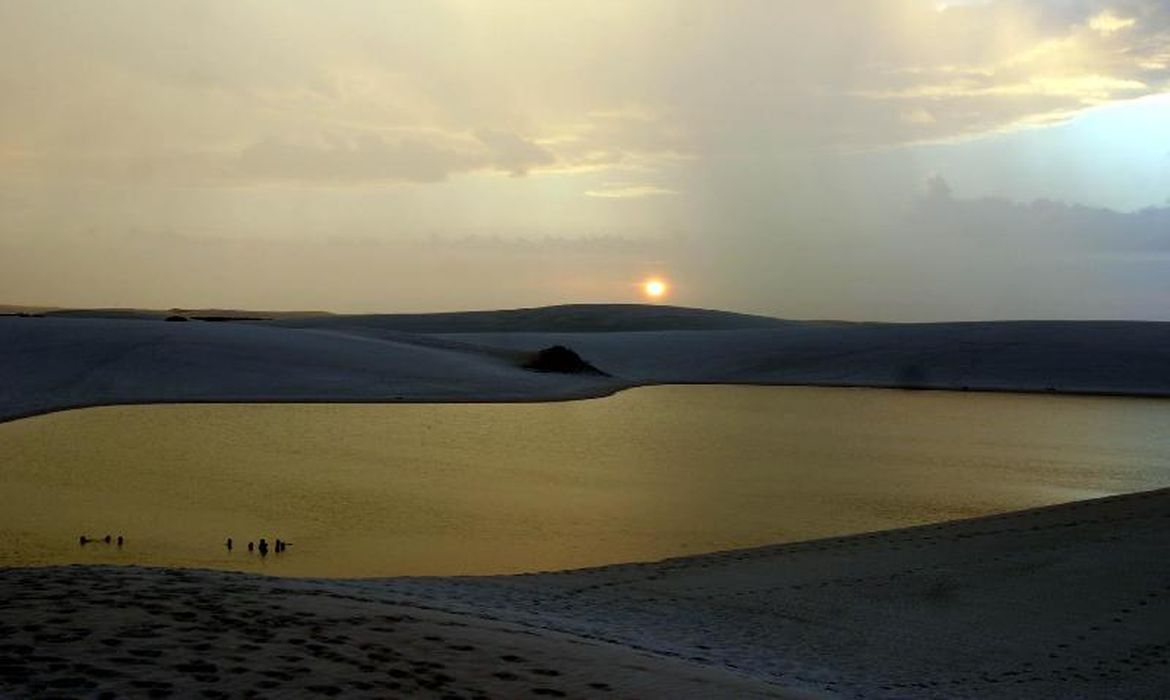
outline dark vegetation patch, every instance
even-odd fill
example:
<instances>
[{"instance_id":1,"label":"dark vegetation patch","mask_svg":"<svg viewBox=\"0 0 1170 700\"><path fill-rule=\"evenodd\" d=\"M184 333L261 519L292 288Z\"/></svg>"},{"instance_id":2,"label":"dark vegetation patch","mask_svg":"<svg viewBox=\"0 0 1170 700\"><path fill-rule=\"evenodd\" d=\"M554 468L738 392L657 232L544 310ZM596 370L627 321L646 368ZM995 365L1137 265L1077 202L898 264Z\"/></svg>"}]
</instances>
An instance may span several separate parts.
<instances>
[{"instance_id":1,"label":"dark vegetation patch","mask_svg":"<svg viewBox=\"0 0 1170 700\"><path fill-rule=\"evenodd\" d=\"M610 376L605 372L599 369L582 358L574 351L562 345L554 345L537 352L522 364L523 368L533 371L572 374L588 374L600 376Z\"/></svg>"}]
</instances>

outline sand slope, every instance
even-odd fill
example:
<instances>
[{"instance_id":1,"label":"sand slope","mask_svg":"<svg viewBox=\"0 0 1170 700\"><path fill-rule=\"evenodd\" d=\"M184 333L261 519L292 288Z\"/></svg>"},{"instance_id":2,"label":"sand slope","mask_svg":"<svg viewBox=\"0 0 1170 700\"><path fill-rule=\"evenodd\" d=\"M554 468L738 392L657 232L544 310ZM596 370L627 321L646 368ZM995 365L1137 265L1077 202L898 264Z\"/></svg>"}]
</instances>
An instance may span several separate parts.
<instances>
[{"instance_id":1,"label":"sand slope","mask_svg":"<svg viewBox=\"0 0 1170 700\"><path fill-rule=\"evenodd\" d=\"M625 387L658 383L738 383L885 386L960 389L1170 395L1170 324L1139 322L1034 322L903 324L791 322L710 311L637 306L601 305L500 312L411 316L318 316L262 322L168 323L156 318L0 317L0 420L74 407L115 403L206 401L347 401L548 400L603 395ZM542 374L519 368L527 354L554 344L568 345L612 377Z\"/></svg>"},{"instance_id":2,"label":"sand slope","mask_svg":"<svg viewBox=\"0 0 1170 700\"><path fill-rule=\"evenodd\" d=\"M667 561L663 563L511 578L452 581L443 587L441 597L475 607L506 609L560 629L690 658L698 657L796 687L855 697L1167 697L1170 683L1170 489L953 523ZM425 596L429 582L419 582L415 591Z\"/></svg>"},{"instance_id":3,"label":"sand slope","mask_svg":"<svg viewBox=\"0 0 1170 700\"><path fill-rule=\"evenodd\" d=\"M699 382L870 386L1151 395L1170 395L1170 323L1074 321L915 324L863 324L790 322L776 328L720 331L676 331L556 334L485 334L448 336L498 347L523 347L535 344L564 343L613 374L634 383L678 383Z\"/></svg>"},{"instance_id":4,"label":"sand slope","mask_svg":"<svg viewBox=\"0 0 1170 700\"><path fill-rule=\"evenodd\" d=\"M511 354L440 339L388 339L309 329L290 329L242 323L169 323L157 320L0 317L0 418L10 418L73 407L104 404L199 401L343 401L446 400L562 398L608 393L619 385L603 377L552 375L522 370Z\"/></svg>"},{"instance_id":5,"label":"sand slope","mask_svg":"<svg viewBox=\"0 0 1170 700\"><path fill-rule=\"evenodd\" d=\"M515 577L361 580L295 580L222 573L103 567L0 570L0 694L131 692L158 697L258 690L268 695L384 695L488 697L753 697L798 694L878 698L1164 698L1170 692L1170 489L945 524L637 565Z\"/></svg>"},{"instance_id":6,"label":"sand slope","mask_svg":"<svg viewBox=\"0 0 1170 700\"><path fill-rule=\"evenodd\" d=\"M58 569L1 571L0 669L0 697L113 695L117 697L433 697L437 698L584 697L785 697L771 684L720 668L698 666L618 646L493 619L490 615L444 613L407 598L385 600L351 593L332 584L199 571L68 567Z\"/></svg>"}]
</instances>

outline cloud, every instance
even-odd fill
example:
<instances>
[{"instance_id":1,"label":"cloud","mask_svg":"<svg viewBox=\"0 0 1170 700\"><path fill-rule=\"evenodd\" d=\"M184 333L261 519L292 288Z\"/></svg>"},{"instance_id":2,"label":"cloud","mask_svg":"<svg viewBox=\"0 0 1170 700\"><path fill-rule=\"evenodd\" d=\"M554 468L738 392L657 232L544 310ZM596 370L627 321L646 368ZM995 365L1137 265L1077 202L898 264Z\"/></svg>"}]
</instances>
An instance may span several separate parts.
<instances>
[{"instance_id":1,"label":"cloud","mask_svg":"<svg viewBox=\"0 0 1170 700\"><path fill-rule=\"evenodd\" d=\"M951 139L1067 118L1089 106L1170 90L1170 8L1155 0L948 3L942 12L929 0L766 2L743 0L705 7L670 3L496 3L489 9L458 1L422 5L357 1L344 14L288 3L258 3L239 8L115 0L100 7L83 4L64 14L37 3L7 5L1 9L0 80L7 90L0 131L15 142L4 146L36 158L141 159L156 153L237 151L266 141L256 135L270 134L308 150L297 158L343 174L388 172L395 178L432 182L438 173L457 171L446 144L421 135L433 132L480 140L488 169L510 173L671 168L698 158L772 155L801 147L862 148ZM371 131L387 143L308 147L323 133ZM406 143L398 130L423 143Z\"/></svg>"},{"instance_id":2,"label":"cloud","mask_svg":"<svg viewBox=\"0 0 1170 700\"><path fill-rule=\"evenodd\" d=\"M633 183L605 183L600 187L586 191L585 195L589 197L624 199L628 199L677 194L677 191L659 186Z\"/></svg>"},{"instance_id":3,"label":"cloud","mask_svg":"<svg viewBox=\"0 0 1170 700\"><path fill-rule=\"evenodd\" d=\"M936 42L912 37L907 60L884 59L870 64L878 70L863 70L839 98L855 97L859 102L857 113L870 115L873 128L854 130L852 140L859 146L867 142L906 143L955 140L1018 127L1064 121L1093 106L1170 91L1166 46L1170 45L1170 7L1148 0L1115 3L1113 8L1095 0L1078 3L1035 3L1001 0L946 8L932 19L918 18ZM898 122L886 116L891 110L900 116ZM929 113L931 120L907 117Z\"/></svg>"},{"instance_id":4,"label":"cloud","mask_svg":"<svg viewBox=\"0 0 1170 700\"><path fill-rule=\"evenodd\" d=\"M934 176L906 209L861 205L853 197L829 196L810 209L797 208L804 192L785 197L782 208L762 219L726 216L719 236L698 236L674 262L673 275L691 285L701 284L714 305L784 316L907 321L1032 318L1114 318L1170 320L1170 207L1156 207L1128 213L1049 200L1018 201L1006 198L965 198L952 189L945 176Z\"/></svg>"},{"instance_id":5,"label":"cloud","mask_svg":"<svg viewBox=\"0 0 1170 700\"><path fill-rule=\"evenodd\" d=\"M532 167L550 165L556 162L555 156L546 149L520 137L515 134L496 130L481 130L476 136L489 150L491 163L497 168L505 171L514 176L526 175Z\"/></svg>"},{"instance_id":6,"label":"cloud","mask_svg":"<svg viewBox=\"0 0 1170 700\"><path fill-rule=\"evenodd\" d=\"M1170 251L1170 207L1151 207L1129 213L1044 199L1022 202L995 197L964 199L954 197L950 186L942 176L934 176L927 181L927 193L917 204L907 226L924 236L961 239L993 249L1008 246L1015 250L1028 249L1063 255L1067 254L1086 255L1110 252L1135 251Z\"/></svg>"},{"instance_id":7,"label":"cloud","mask_svg":"<svg viewBox=\"0 0 1170 700\"><path fill-rule=\"evenodd\" d=\"M346 312L425 311L508 308L583 301L629 302L638 300L634 284L646 273L647 261L672 257L672 241L611 238L487 239L477 236L392 241L381 237L301 237L275 236L252 240L171 230L145 229L127 232L98 226L69 237L68 246L44 235L9 245L10 238L0 234L0 291L6 301L44 300L51 304L81 306L189 307L317 309ZM113 249L121 264L113 275L107 266L93 263ZM137 260L149 261L147 265L131 264Z\"/></svg>"},{"instance_id":8,"label":"cloud","mask_svg":"<svg viewBox=\"0 0 1170 700\"><path fill-rule=\"evenodd\" d=\"M1111 10L1106 10L1088 20L1088 26L1095 31L1107 36L1121 30L1127 29L1132 27L1136 24L1136 20L1132 18L1123 18L1116 15Z\"/></svg>"},{"instance_id":9,"label":"cloud","mask_svg":"<svg viewBox=\"0 0 1170 700\"><path fill-rule=\"evenodd\" d=\"M1048 142L1035 135L1098 106L1170 91L1170 6L1162 0L880 0L731 0L727 2L526 0L405 2L351 0L342 13L316 4L262 0L241 4L112 0L69 5L0 2L0 178L9 199L0 213L11 241L43 236L45 252L77 245L76 263L120 269L119 246L68 237L80 221L108 230L210 231L226 240L289 239L289 257L304 240L322 236L525 236L609 234L653 238L684 231L689 242L672 257L702 304L802 315L948 317L945 307L984 316L1030 309L1072 310L1079 289L1073 271L1096 278L1089 259L1124 249L1160 251L1163 209L1130 215L1031 200L1040 195L1130 208L1164 200L1163 175L1137 151L1163 152L1161 121L1136 129L1103 117ZM582 253L560 250L567 276L602 275ZM941 178L925 202L910 202L924 172L948 175L954 194ZM493 285L515 271L500 255L483 264L502 267L479 278ZM964 199L961 192L978 190L1007 196L997 200ZM1117 295L1134 291L1119 275L1109 275ZM365 260L337 252L330 260L361 267ZM386 299L354 282L351 294ZM289 277L270 281L274 290L295 288ZM256 269L267 251L239 267ZM468 251L459 264L478 265Z\"/></svg>"},{"instance_id":10,"label":"cloud","mask_svg":"<svg viewBox=\"0 0 1170 700\"><path fill-rule=\"evenodd\" d=\"M476 172L504 172L516 177L525 175L534 167L553 165L557 161L550 152L515 134L501 131L485 131L475 135L437 133L433 131L409 132L390 138L368 130L329 131L312 139L261 138L237 150L114 153L110 154L58 154L16 161L24 175L34 171L43 177L111 183L147 183L193 186L239 186L258 182L345 185L372 183L428 183L444 181L451 175ZM8 174L17 173L13 166Z\"/></svg>"},{"instance_id":11,"label":"cloud","mask_svg":"<svg viewBox=\"0 0 1170 700\"><path fill-rule=\"evenodd\" d=\"M237 172L241 175L264 180L381 181L431 182L443 180L451 173L467 167L467 159L456 151L415 139L405 139L392 144L372 135L367 135L354 142L322 145L298 144L276 139L266 139L245 148L240 155Z\"/></svg>"},{"instance_id":12,"label":"cloud","mask_svg":"<svg viewBox=\"0 0 1170 700\"><path fill-rule=\"evenodd\" d=\"M901 115L903 121L913 124L927 125L936 123L937 119L926 109L920 107L904 111Z\"/></svg>"}]
</instances>

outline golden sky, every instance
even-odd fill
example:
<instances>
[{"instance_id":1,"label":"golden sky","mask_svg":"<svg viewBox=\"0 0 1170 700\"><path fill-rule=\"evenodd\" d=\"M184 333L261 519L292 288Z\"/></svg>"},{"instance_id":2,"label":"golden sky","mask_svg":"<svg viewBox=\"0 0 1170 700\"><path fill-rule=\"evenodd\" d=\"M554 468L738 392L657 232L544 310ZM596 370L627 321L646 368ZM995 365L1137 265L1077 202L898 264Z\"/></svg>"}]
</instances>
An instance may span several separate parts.
<instances>
[{"instance_id":1,"label":"golden sky","mask_svg":"<svg viewBox=\"0 0 1170 700\"><path fill-rule=\"evenodd\" d=\"M1169 246L1170 150L1170 6L1157 0L971 0L611 1L257 2L36 1L0 1L0 302L76 305L217 306L385 311L521 306L580 301L636 301L647 276L669 278L672 302L785 315L901 319L1044 316L1152 316L1170 305L1159 255Z\"/></svg>"}]
</instances>

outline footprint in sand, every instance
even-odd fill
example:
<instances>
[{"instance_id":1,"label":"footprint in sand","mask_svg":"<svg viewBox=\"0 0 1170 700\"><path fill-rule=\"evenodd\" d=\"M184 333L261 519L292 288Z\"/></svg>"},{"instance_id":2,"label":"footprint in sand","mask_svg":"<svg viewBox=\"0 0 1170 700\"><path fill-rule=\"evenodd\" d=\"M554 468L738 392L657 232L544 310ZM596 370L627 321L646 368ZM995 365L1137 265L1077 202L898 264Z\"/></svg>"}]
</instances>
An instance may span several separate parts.
<instances>
[{"instance_id":1,"label":"footprint in sand","mask_svg":"<svg viewBox=\"0 0 1170 700\"><path fill-rule=\"evenodd\" d=\"M342 690L340 687L329 685L314 685L310 686L306 686L306 690L318 694L329 696L335 696L341 694Z\"/></svg>"},{"instance_id":2,"label":"footprint in sand","mask_svg":"<svg viewBox=\"0 0 1170 700\"><path fill-rule=\"evenodd\" d=\"M219 669L216 664L198 659L194 659L187 662L174 665L174 669L182 673L195 674L217 674Z\"/></svg>"}]
</instances>

